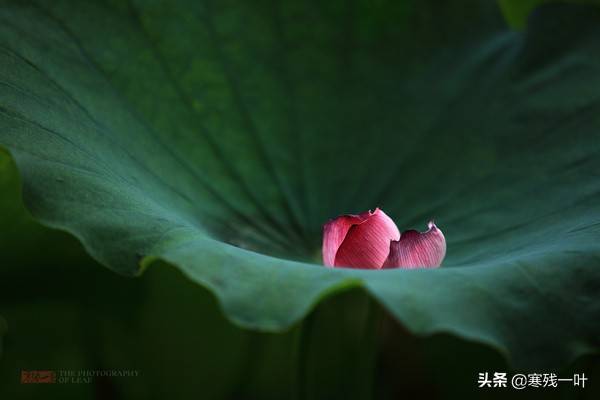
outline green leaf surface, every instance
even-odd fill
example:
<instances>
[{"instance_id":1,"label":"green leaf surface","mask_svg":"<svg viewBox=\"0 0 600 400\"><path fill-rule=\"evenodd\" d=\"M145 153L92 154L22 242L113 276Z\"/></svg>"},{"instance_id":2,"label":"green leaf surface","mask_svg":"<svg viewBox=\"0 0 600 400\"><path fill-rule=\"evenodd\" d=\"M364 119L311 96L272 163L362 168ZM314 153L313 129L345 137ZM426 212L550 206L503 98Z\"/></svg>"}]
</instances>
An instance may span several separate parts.
<instances>
[{"instance_id":1,"label":"green leaf surface","mask_svg":"<svg viewBox=\"0 0 600 400\"><path fill-rule=\"evenodd\" d=\"M163 259L215 293L227 316L244 327L273 331L289 328L325 295L348 287L362 286L414 334L446 332L496 347L518 368L559 366L600 346L600 184L600 111L600 13L593 7L555 5L540 7L524 32L510 32L492 2L449 2L444 7L434 2L274 2L178 1L7 2L0 10L0 144L7 146L21 171L26 205L40 222L74 233L93 257L117 272L134 275L155 259ZM448 240L448 255L441 270L373 271L323 268L317 261L322 223L338 214L381 207L404 229L421 227L433 216Z\"/></svg>"},{"instance_id":2,"label":"green leaf surface","mask_svg":"<svg viewBox=\"0 0 600 400\"><path fill-rule=\"evenodd\" d=\"M502 392L481 391L472 385L479 370L504 371L508 368L503 359L491 348L444 335L421 338L411 335L378 309L367 313L365 306L372 303L362 290L351 290L321 303L303 323L282 334L267 334L240 330L225 321L212 295L171 267L154 266L140 279L127 279L97 266L84 252L73 237L60 231L44 228L30 219L21 203L16 169L7 155L0 152L0 191L2 195L0 243L2 262L0 269L0 324L5 321L4 354L0 354L0 398L21 399L43 398L76 399L114 398L185 399L201 394L210 398L239 398L280 399L298 395L300 389L310 398L365 398L370 387L376 388L375 398L396 398L413 392L431 396L442 393L457 398L502 398ZM90 384L24 385L20 383L19 371L41 368L58 371L70 370L123 369L138 371L138 376L95 380ZM600 364L597 357L581 361L558 373L566 376L583 372L593 381L600 376ZM551 392L522 393L528 399L571 399L579 393L566 386ZM594 399L598 397L592 388L585 391L585 398ZM458 357L462 362L458 370L452 365ZM373 362L377 362L377 372L373 375Z\"/></svg>"}]
</instances>

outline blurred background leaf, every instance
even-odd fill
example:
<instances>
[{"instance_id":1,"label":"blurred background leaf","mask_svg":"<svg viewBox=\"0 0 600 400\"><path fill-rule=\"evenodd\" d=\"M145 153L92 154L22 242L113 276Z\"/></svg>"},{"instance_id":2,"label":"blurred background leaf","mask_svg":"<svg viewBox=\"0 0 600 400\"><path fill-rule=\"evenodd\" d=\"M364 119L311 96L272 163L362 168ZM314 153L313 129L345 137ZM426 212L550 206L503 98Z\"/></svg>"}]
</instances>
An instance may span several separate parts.
<instances>
[{"instance_id":1,"label":"blurred background leaf","mask_svg":"<svg viewBox=\"0 0 600 400\"><path fill-rule=\"evenodd\" d=\"M534 10L541 5L551 3L567 3L587 5L591 5L600 7L600 0L498 0L503 13L508 23L515 29L524 29L526 25L527 19Z\"/></svg>"}]
</instances>

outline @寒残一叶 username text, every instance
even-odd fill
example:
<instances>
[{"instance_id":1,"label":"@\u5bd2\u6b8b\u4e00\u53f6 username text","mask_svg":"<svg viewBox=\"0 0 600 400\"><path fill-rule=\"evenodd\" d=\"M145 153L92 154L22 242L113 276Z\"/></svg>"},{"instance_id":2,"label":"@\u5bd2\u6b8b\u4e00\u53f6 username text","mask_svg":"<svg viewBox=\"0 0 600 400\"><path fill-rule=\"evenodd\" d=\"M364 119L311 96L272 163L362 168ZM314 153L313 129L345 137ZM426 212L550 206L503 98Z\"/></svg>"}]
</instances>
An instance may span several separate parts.
<instances>
[{"instance_id":1,"label":"@\u5bd2\u6b8b\u4e00\u53f6 username text","mask_svg":"<svg viewBox=\"0 0 600 400\"><path fill-rule=\"evenodd\" d=\"M575 374L571 377L563 378L554 373L542 373L518 374L509 375L505 372L496 372L492 373L484 372L479 372L477 382L479 388L506 388L510 387L518 390L528 388L555 388L562 384L569 382L570 385L585 388L585 383L588 379L584 373L579 374Z\"/></svg>"}]
</instances>

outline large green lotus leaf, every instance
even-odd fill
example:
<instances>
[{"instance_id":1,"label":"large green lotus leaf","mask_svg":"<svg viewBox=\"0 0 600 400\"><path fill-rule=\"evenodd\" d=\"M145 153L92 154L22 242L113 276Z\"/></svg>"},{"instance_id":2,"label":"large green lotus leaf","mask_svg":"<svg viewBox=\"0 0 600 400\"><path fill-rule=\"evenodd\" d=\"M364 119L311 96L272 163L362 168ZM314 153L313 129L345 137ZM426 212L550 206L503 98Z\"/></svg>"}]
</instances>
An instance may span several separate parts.
<instances>
[{"instance_id":1,"label":"large green lotus leaf","mask_svg":"<svg viewBox=\"0 0 600 400\"><path fill-rule=\"evenodd\" d=\"M584 353L598 350L600 334L600 158L600 101L600 14L596 8L550 4L535 11L524 33L510 31L493 2L305 2L107 1L6 2L0 11L0 143L8 147L23 175L25 203L42 223L72 232L98 261L123 274L135 274L158 257L178 267L191 279L214 291L229 319L249 328L280 331L301 319L316 302L334 291L361 285L415 334L446 332L494 346L520 368L561 365ZM404 229L422 227L429 217L435 217L448 241L448 255L441 270L375 271L323 268L318 261L321 224L336 214L361 211L380 206Z\"/></svg>"},{"instance_id":2,"label":"large green lotus leaf","mask_svg":"<svg viewBox=\"0 0 600 400\"><path fill-rule=\"evenodd\" d=\"M288 398L302 388L307 398L365 398L365 391L377 386L377 397L396 397L411 393L450 393L453 398L489 398L489 394L472 386L473 378L480 371L502 371L507 369L506 362L492 349L445 335L421 338L411 336L398 324L391 324L387 315L377 324L379 333L375 342L365 330L372 318L365 318L371 303L361 291L353 290L321 303L308 320L284 334L270 334L242 331L227 323L216 308L213 297L173 268L154 266L140 279L126 279L99 267L86 256L74 238L62 232L44 228L32 221L21 204L16 170L8 155L0 151L0 220L3 228L0 232L0 251L3 261L0 265L0 337L5 332L5 351L0 356L0 398L30 399L35 397L69 399L97 398L99 394L113 398L187 398L202 393L206 398L238 397L242 392L247 398L274 399ZM17 371L42 368L51 370L120 368L139 370L139 377L95 381L94 385L21 385ZM560 372L560 376L584 372L592 381L600 370L598 360L593 358ZM543 399L570 398L578 392L566 387L557 391L536 393ZM378 343L377 374L371 377L374 343ZM457 369L450 365L459 356L462 368ZM598 396L586 389L587 398L594 399Z\"/></svg>"}]
</instances>

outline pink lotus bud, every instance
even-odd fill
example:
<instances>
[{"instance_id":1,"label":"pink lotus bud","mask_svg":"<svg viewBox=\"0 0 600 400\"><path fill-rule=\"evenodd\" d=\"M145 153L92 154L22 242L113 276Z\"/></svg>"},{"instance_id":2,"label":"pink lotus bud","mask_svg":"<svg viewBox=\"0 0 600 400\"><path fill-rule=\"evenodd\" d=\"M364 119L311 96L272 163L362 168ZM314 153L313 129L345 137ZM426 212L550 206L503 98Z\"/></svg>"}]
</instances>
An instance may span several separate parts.
<instances>
[{"instance_id":1,"label":"pink lotus bud","mask_svg":"<svg viewBox=\"0 0 600 400\"><path fill-rule=\"evenodd\" d=\"M400 238L400 232L394 223L384 212L377 208L373 213L369 211L358 215L344 215L330 221L324 226L323 247L323 261L326 266L342 266L355 268L380 269L387 258L390 250L390 242Z\"/></svg>"},{"instance_id":2,"label":"pink lotus bud","mask_svg":"<svg viewBox=\"0 0 600 400\"><path fill-rule=\"evenodd\" d=\"M371 269L396 268L435 267L440 265L445 255L446 249L445 239L441 231L431 221L427 232L422 233L412 230L406 231L401 235L395 224L384 212L377 208L373 213L369 211L358 215L345 215L335 218L324 225L323 234L323 261L326 266L333 267L345 267Z\"/></svg>"},{"instance_id":3,"label":"pink lotus bud","mask_svg":"<svg viewBox=\"0 0 600 400\"><path fill-rule=\"evenodd\" d=\"M445 238L443 234L431 220L428 224L429 230L421 233L415 230L409 230L402 233L400 240L391 242L389 257L382 268L412 268L427 267L431 268L440 266L446 254L446 245Z\"/></svg>"}]
</instances>

